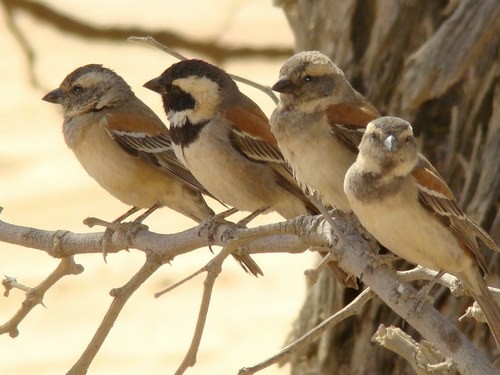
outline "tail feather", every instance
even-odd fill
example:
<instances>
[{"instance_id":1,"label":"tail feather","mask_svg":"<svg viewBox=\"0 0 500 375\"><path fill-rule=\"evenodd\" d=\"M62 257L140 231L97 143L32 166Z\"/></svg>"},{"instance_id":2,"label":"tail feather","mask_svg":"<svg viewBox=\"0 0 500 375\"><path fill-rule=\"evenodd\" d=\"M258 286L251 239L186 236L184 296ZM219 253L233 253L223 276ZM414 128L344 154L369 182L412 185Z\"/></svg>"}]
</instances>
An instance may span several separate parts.
<instances>
[{"instance_id":1,"label":"tail feather","mask_svg":"<svg viewBox=\"0 0 500 375\"><path fill-rule=\"evenodd\" d=\"M482 277L478 275L476 284L478 285L481 293L473 292L473 296L479 305L485 316L488 324L497 344L500 349L500 307L494 299L492 295L489 291L486 283Z\"/></svg>"},{"instance_id":2,"label":"tail feather","mask_svg":"<svg viewBox=\"0 0 500 375\"><path fill-rule=\"evenodd\" d=\"M469 224L470 223L475 234L487 247L494 251L499 252L500 252L500 248L499 247L493 240L487 232L476 223L468 217Z\"/></svg>"},{"instance_id":3,"label":"tail feather","mask_svg":"<svg viewBox=\"0 0 500 375\"><path fill-rule=\"evenodd\" d=\"M235 254L233 253L232 255L234 258L240 265L245 271L250 273L254 276L258 277L259 275L263 276L264 275L258 264L247 254L241 254L243 255Z\"/></svg>"}]
</instances>

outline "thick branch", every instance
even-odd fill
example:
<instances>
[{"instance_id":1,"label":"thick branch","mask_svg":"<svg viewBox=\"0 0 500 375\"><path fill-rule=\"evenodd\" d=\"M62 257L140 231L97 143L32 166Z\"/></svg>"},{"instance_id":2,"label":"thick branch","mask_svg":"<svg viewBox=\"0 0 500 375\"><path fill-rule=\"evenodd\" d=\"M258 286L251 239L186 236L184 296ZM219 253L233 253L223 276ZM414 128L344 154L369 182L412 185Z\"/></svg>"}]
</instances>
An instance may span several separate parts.
<instances>
[{"instance_id":1,"label":"thick branch","mask_svg":"<svg viewBox=\"0 0 500 375\"><path fill-rule=\"evenodd\" d=\"M215 235L215 244L227 245L249 253L276 252L299 252L311 247L331 248L332 244L338 246L336 256L341 267L360 278L393 310L405 319L444 355L453 359L463 374L492 374L496 373L484 356L466 338L460 331L427 302L423 303L417 314L415 307L416 290L400 280L392 269L378 263L371 244L364 239L359 232L357 224L335 213L333 217L337 227L343 232L342 236L350 242L339 241L339 237L327 222L317 217L299 217L291 221L252 229L237 229L227 224L223 224L217 228ZM131 247L149 250L159 264L166 262L174 256L205 245L209 242L208 237L199 232L202 226L176 234L161 236L142 229L130 242ZM0 241L9 238L11 243L16 239L22 244L29 243L31 247L43 247L45 251L53 241L54 233L11 225L0 221ZM100 252L99 235L74 235L66 233L61 237L59 254L74 254L75 250L65 247L69 245L82 249L82 243L93 246L92 252ZM110 247L116 250L125 246L124 239L114 234ZM4 233L6 229L10 231L8 237ZM19 233L31 234L25 237Z\"/></svg>"}]
</instances>

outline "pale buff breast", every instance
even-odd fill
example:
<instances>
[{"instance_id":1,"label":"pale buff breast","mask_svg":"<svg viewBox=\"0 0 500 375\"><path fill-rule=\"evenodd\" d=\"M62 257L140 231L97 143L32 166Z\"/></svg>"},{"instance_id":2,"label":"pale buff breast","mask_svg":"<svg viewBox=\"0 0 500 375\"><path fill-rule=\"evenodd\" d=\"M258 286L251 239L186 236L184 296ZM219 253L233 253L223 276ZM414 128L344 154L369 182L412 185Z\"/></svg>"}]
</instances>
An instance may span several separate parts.
<instances>
[{"instance_id":1,"label":"pale buff breast","mask_svg":"<svg viewBox=\"0 0 500 375\"><path fill-rule=\"evenodd\" d=\"M281 188L277 187L268 167L263 164L251 162L229 145L227 124L210 122L202 130L195 142L183 148L174 144L174 149L178 157L205 188L212 194L227 204L241 210L252 212L262 208L275 205L285 193Z\"/></svg>"},{"instance_id":2,"label":"pale buff breast","mask_svg":"<svg viewBox=\"0 0 500 375\"><path fill-rule=\"evenodd\" d=\"M456 275L470 269L471 259L466 256L459 247L456 239L451 232L425 209L419 203L416 199L407 199L409 194L403 194L399 193L390 197L365 203L361 205L359 201L355 199L348 193L352 209L364 227L383 245L399 256L413 263L421 265L437 271L444 270Z\"/></svg>"},{"instance_id":3,"label":"pale buff breast","mask_svg":"<svg viewBox=\"0 0 500 375\"><path fill-rule=\"evenodd\" d=\"M107 191L125 204L142 208L149 208L155 204L166 205L174 191L182 189L180 184L174 183L170 177L141 160L125 152L107 133L101 123L87 128L79 134L79 140L72 148L77 158L88 174L92 177Z\"/></svg>"},{"instance_id":4,"label":"pale buff breast","mask_svg":"<svg viewBox=\"0 0 500 375\"><path fill-rule=\"evenodd\" d=\"M350 206L345 195L343 187L344 178L348 168L355 160L355 154L337 141L326 126L313 126L309 124L304 124L303 131L297 132L286 137L278 137L278 144L285 158L291 166L298 181L316 191L322 196L324 201L344 211L350 211Z\"/></svg>"}]
</instances>

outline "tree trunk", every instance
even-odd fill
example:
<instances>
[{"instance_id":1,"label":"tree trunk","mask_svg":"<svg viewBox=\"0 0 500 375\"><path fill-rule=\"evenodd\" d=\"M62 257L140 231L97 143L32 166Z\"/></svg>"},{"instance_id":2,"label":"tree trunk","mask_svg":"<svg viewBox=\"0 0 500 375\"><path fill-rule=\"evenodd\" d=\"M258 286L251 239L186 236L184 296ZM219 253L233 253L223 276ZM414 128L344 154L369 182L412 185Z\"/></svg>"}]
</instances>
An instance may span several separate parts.
<instances>
[{"instance_id":1,"label":"tree trunk","mask_svg":"<svg viewBox=\"0 0 500 375\"><path fill-rule=\"evenodd\" d=\"M284 10L296 38L296 51L317 49L328 55L342 69L354 87L372 101L382 114L403 117L412 123L423 153L429 158L446 179L465 211L488 231L498 244L500 239L500 214L498 208L500 197L500 103L499 67L500 3L496 0L465 0L435 1L405 0L274 0ZM380 324L400 326L417 340L422 338L378 299L373 299L359 316L345 321L291 359L292 374L405 374L414 372L405 361L369 340ZM344 289L326 273L309 290L303 307L289 338L289 342L301 335L341 308L356 295L354 291ZM436 307L458 325L463 332L492 359L497 347L486 326L467 319L458 324L457 319L471 302L468 298L457 299L442 289L433 294ZM489 285L498 286L498 254L484 250L490 269Z\"/></svg>"}]
</instances>

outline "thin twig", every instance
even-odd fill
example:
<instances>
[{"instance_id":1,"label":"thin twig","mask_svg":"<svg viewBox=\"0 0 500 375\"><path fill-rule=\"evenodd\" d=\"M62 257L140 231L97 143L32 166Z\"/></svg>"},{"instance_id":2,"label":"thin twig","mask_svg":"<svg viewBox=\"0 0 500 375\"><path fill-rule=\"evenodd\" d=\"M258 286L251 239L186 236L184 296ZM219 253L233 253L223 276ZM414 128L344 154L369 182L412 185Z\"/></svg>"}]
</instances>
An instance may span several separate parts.
<instances>
[{"instance_id":1,"label":"thin twig","mask_svg":"<svg viewBox=\"0 0 500 375\"><path fill-rule=\"evenodd\" d=\"M6 24L19 44L26 57L28 65L28 75L30 82L34 87L39 88L41 87L35 73L35 69L36 55L33 49L28 40L16 23L12 14L13 7L13 3L8 1L2 1L5 11Z\"/></svg>"},{"instance_id":2,"label":"thin twig","mask_svg":"<svg viewBox=\"0 0 500 375\"><path fill-rule=\"evenodd\" d=\"M181 364L175 373L175 375L182 375L189 367L193 367L195 364L197 355L204 329L208 313L209 306L214 285L216 280L222 269L222 264L231 251L229 247L225 248L206 265L207 276L204 282L204 286L202 298L196 326L190 346Z\"/></svg>"},{"instance_id":3,"label":"thin twig","mask_svg":"<svg viewBox=\"0 0 500 375\"><path fill-rule=\"evenodd\" d=\"M186 60L189 59L176 51L160 43L150 36L142 37L138 37L132 36L127 39L127 41L147 45L159 49L164 52L180 60ZM275 104L279 104L279 98L277 97L269 86L262 85L250 80L240 76L228 73L234 80L255 88L263 92L267 95L273 100Z\"/></svg>"},{"instance_id":4,"label":"thin twig","mask_svg":"<svg viewBox=\"0 0 500 375\"><path fill-rule=\"evenodd\" d=\"M269 367L274 364L286 359L294 353L301 349L323 334L323 333L349 317L357 314L361 310L365 303L369 301L375 294L370 288L366 288L359 296L342 309L321 323L301 337L281 350L280 352L254 366L249 367L245 367L239 370L238 375L251 375Z\"/></svg>"},{"instance_id":5,"label":"thin twig","mask_svg":"<svg viewBox=\"0 0 500 375\"><path fill-rule=\"evenodd\" d=\"M133 293L163 264L156 259L156 257L148 256L146 262L132 278L122 287L117 289L113 289L110 293L114 298L107 312L95 334L82 355L68 372L67 375L75 375L86 374L89 367L110 331L122 309Z\"/></svg>"},{"instance_id":6,"label":"thin twig","mask_svg":"<svg viewBox=\"0 0 500 375\"><path fill-rule=\"evenodd\" d=\"M43 299L46 292L63 277L67 275L77 275L84 271L81 265L75 263L73 257L64 257L60 262L54 271L44 280L37 286L33 288L29 288L26 292L26 297L20 308L12 318L6 323L0 327L0 334L8 333L12 337L17 337L19 333L18 326L21 322L37 304L43 304Z\"/></svg>"},{"instance_id":7,"label":"thin twig","mask_svg":"<svg viewBox=\"0 0 500 375\"><path fill-rule=\"evenodd\" d=\"M420 266L414 268L406 271L398 271L397 273L402 281L409 282L419 280L431 281L439 273L430 269ZM455 276L446 273L436 280L437 283L449 289L454 296L457 297L467 296L472 297L472 295ZM488 286L488 288L493 297L500 300L500 289Z\"/></svg>"},{"instance_id":8,"label":"thin twig","mask_svg":"<svg viewBox=\"0 0 500 375\"><path fill-rule=\"evenodd\" d=\"M163 295L169 292L182 285L188 281L192 279L198 275L206 271L206 267L202 267L202 268L181 280L166 288L160 291L155 293L153 297L158 298Z\"/></svg>"}]
</instances>

